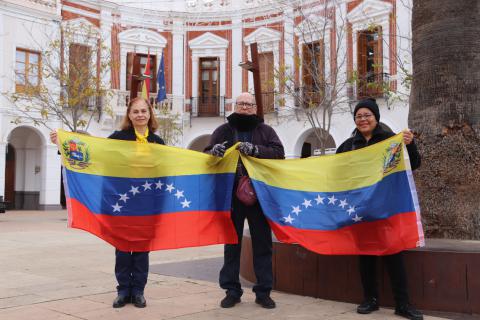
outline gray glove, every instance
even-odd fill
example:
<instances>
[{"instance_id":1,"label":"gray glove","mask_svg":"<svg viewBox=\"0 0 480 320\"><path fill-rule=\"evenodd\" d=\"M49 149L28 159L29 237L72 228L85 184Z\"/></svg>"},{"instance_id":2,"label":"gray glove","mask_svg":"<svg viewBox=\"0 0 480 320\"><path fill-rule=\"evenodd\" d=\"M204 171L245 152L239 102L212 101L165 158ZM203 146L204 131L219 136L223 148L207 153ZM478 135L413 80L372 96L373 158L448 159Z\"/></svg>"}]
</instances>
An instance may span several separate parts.
<instances>
[{"instance_id":1,"label":"gray glove","mask_svg":"<svg viewBox=\"0 0 480 320\"><path fill-rule=\"evenodd\" d=\"M259 150L258 152L258 147L249 142L241 142L238 146L238 148L239 152L245 155L250 156L254 156L254 157L258 156Z\"/></svg>"},{"instance_id":2,"label":"gray glove","mask_svg":"<svg viewBox=\"0 0 480 320\"><path fill-rule=\"evenodd\" d=\"M226 141L221 144L215 144L211 150L211 154L215 156L222 157L223 157L226 150L226 146L224 145L228 142Z\"/></svg>"}]
</instances>

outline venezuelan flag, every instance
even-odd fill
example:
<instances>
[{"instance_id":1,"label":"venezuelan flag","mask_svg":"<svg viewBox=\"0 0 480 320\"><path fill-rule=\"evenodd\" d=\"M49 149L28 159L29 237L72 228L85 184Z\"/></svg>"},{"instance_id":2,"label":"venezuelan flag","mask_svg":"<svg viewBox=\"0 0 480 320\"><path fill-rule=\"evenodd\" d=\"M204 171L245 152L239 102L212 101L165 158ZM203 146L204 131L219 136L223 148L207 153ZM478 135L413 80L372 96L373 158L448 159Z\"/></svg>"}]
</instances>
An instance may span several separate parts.
<instances>
[{"instance_id":1,"label":"venezuelan flag","mask_svg":"<svg viewBox=\"0 0 480 320\"><path fill-rule=\"evenodd\" d=\"M99 138L59 130L58 134L64 169L64 178L70 227L85 230L97 236L123 251L147 251L224 243L237 243L236 233L230 218L231 197L238 156L238 151L230 150L222 161L218 158L197 152L155 144L142 144L134 142Z\"/></svg>"},{"instance_id":2,"label":"venezuelan flag","mask_svg":"<svg viewBox=\"0 0 480 320\"><path fill-rule=\"evenodd\" d=\"M385 255L424 245L424 239L417 196L407 152L402 142L402 133L387 140L359 150L340 154L315 158L286 160L282 161L241 157L251 178L262 208L277 238L282 242L297 243L310 250L322 254L346 255L351 254Z\"/></svg>"}]
</instances>

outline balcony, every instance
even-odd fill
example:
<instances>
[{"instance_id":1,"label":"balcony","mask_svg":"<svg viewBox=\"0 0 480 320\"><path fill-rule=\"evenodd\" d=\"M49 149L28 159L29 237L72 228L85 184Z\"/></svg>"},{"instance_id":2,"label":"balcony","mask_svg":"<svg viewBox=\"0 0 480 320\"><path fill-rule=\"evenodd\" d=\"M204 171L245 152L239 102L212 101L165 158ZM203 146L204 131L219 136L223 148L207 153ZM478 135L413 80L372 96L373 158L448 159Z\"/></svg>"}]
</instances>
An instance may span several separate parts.
<instances>
[{"instance_id":1,"label":"balcony","mask_svg":"<svg viewBox=\"0 0 480 320\"><path fill-rule=\"evenodd\" d=\"M387 89L389 91L390 79L390 75L386 73L376 73L370 72L363 75L359 75L356 81L356 96L358 100L370 97L382 97Z\"/></svg>"},{"instance_id":2,"label":"balcony","mask_svg":"<svg viewBox=\"0 0 480 320\"><path fill-rule=\"evenodd\" d=\"M192 116L197 117L223 117L225 114L225 102L226 98L223 96L207 96L205 97L190 97L190 103L185 103L185 111L190 112Z\"/></svg>"}]
</instances>

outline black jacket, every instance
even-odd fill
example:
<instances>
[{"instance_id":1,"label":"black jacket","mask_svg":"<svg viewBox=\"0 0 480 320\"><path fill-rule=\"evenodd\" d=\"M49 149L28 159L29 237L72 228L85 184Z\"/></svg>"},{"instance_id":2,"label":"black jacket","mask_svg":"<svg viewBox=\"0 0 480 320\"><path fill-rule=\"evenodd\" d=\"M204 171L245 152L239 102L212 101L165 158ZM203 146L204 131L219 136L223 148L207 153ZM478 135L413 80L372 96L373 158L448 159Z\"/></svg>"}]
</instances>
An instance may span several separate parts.
<instances>
[{"instance_id":1,"label":"black jacket","mask_svg":"<svg viewBox=\"0 0 480 320\"><path fill-rule=\"evenodd\" d=\"M337 149L336 153L341 153L354 150L360 149L364 147L369 146L387 139L395 135L395 133L388 131L383 130L380 126L377 125L373 132L371 139L367 142L361 133L357 130L354 131L354 135L341 144ZM409 155L412 171L420 167L421 161L421 157L415 144L413 140L409 145L406 146Z\"/></svg>"},{"instance_id":2,"label":"black jacket","mask_svg":"<svg viewBox=\"0 0 480 320\"><path fill-rule=\"evenodd\" d=\"M136 139L134 128L129 128L129 129L117 131L113 132L108 138L110 139L123 140L135 141ZM155 134L149 130L149 134L146 140L150 143L155 143L164 145L165 144L162 138Z\"/></svg>"},{"instance_id":3,"label":"black jacket","mask_svg":"<svg viewBox=\"0 0 480 320\"><path fill-rule=\"evenodd\" d=\"M284 159L284 148L278 136L275 132L273 128L261 122L252 130L252 144L257 145L259 153L258 158L269 159ZM226 148L228 148L234 145L236 141L235 129L231 124L225 123L216 129L212 134L209 145L203 150L207 152L211 150L215 144L222 143L227 140Z\"/></svg>"}]
</instances>

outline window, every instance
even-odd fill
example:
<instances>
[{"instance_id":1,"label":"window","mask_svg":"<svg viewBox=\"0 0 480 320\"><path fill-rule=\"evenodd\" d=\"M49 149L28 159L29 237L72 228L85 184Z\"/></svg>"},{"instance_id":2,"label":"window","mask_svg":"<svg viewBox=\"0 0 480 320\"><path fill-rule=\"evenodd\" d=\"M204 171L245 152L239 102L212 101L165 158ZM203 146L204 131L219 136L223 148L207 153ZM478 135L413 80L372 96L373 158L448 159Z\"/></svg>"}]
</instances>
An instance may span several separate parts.
<instances>
[{"instance_id":1,"label":"window","mask_svg":"<svg viewBox=\"0 0 480 320\"><path fill-rule=\"evenodd\" d=\"M69 67L68 74L68 81L67 92L70 105L84 106L88 104L88 96L90 96L87 92L89 86L91 86L91 77L90 73L91 69L91 49L89 46L73 43L69 45L69 58L68 63Z\"/></svg>"},{"instance_id":2,"label":"window","mask_svg":"<svg viewBox=\"0 0 480 320\"><path fill-rule=\"evenodd\" d=\"M264 113L269 113L274 111L275 88L274 75L274 57L273 52L265 52L258 55L259 60L260 78L262 94L262 98Z\"/></svg>"},{"instance_id":3,"label":"window","mask_svg":"<svg viewBox=\"0 0 480 320\"><path fill-rule=\"evenodd\" d=\"M16 51L15 78L16 88L16 92L24 92L28 89L38 89L41 79L41 60L40 53L33 51L17 48Z\"/></svg>"},{"instance_id":4,"label":"window","mask_svg":"<svg viewBox=\"0 0 480 320\"><path fill-rule=\"evenodd\" d=\"M382 63L383 56L382 55L382 50L381 27L375 27L377 28L361 31L358 34L358 56L357 54L358 71L357 94L359 99L370 96L377 96L381 94L383 90L382 91L384 77Z\"/></svg>"},{"instance_id":5,"label":"window","mask_svg":"<svg viewBox=\"0 0 480 320\"><path fill-rule=\"evenodd\" d=\"M302 69L303 91L303 99L305 104L317 104L321 102L325 91L325 72L324 45L322 41L317 41L310 43L304 44L302 50Z\"/></svg>"},{"instance_id":6,"label":"window","mask_svg":"<svg viewBox=\"0 0 480 320\"><path fill-rule=\"evenodd\" d=\"M135 63L138 63L141 74L145 74L145 68L147 63L148 55L144 54L134 53L131 52L127 54L126 85L126 89L131 91L131 80L134 68L134 56L135 58ZM150 77L151 75L150 84L150 90L149 92L153 93L157 93L156 76L156 55L150 55ZM141 86L139 86L140 90L141 92Z\"/></svg>"}]
</instances>

